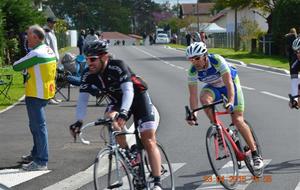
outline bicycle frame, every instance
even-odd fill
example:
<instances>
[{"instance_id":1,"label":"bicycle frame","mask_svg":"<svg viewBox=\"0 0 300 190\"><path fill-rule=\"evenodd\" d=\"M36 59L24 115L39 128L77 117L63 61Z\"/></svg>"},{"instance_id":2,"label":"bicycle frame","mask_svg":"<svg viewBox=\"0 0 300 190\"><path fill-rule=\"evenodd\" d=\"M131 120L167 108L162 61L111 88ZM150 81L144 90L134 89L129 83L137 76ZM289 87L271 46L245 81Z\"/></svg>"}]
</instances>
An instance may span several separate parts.
<instances>
[{"instance_id":1,"label":"bicycle frame","mask_svg":"<svg viewBox=\"0 0 300 190\"><path fill-rule=\"evenodd\" d=\"M246 152L245 153L239 150L239 149L229 133L226 129L225 125L223 123L219 118L218 116L224 115L228 115L231 114L226 111L216 111L215 106L218 104L224 103L226 101L223 99L218 101L217 101L207 105L205 105L199 108L192 110L192 113L188 113L186 114L191 114L195 112L200 110L209 108L212 109L213 119L212 124L217 127L217 130L219 130L226 154L228 154L228 149L225 142L224 133L232 146L236 155L238 161L242 161L246 159L246 157L250 155L251 153L250 149ZM216 159L220 159L218 155L219 155L219 145L218 140L219 139L215 138L214 142L216 150ZM187 108L186 106L186 110L189 110L188 106Z\"/></svg>"},{"instance_id":2,"label":"bicycle frame","mask_svg":"<svg viewBox=\"0 0 300 190\"><path fill-rule=\"evenodd\" d=\"M84 130L84 129L95 126L100 125L102 125L108 128L109 136L109 141L107 146L110 151L111 152L115 154L116 158L117 161L119 157L121 153L125 159L126 163L127 166L131 174L135 177L141 177L141 183L142 183L144 187L148 187L145 171L143 158L144 158L143 146L140 138L139 133L137 128L135 128L134 132L120 131L114 131L111 125L113 120L109 119L100 119L97 121L88 123L81 128L81 133L80 131L79 137L82 143L88 145L90 144L90 141L84 139L82 135ZM138 170L139 174L138 176L137 174L131 165L130 162L123 153L119 152L119 146L117 142L116 141L116 137L123 135L134 135L136 140L136 144L138 148L138 150L141 156L141 160L138 167L140 168ZM121 179L120 182L109 187L111 188L115 188L119 187L123 185ZM111 162L109 162L109 172L112 169ZM118 169L117 171L117 175L120 179L120 173ZM118 162L116 161L116 168L119 168ZM109 174L108 182L110 182L110 176ZM139 175L142 174L142 176Z\"/></svg>"}]
</instances>

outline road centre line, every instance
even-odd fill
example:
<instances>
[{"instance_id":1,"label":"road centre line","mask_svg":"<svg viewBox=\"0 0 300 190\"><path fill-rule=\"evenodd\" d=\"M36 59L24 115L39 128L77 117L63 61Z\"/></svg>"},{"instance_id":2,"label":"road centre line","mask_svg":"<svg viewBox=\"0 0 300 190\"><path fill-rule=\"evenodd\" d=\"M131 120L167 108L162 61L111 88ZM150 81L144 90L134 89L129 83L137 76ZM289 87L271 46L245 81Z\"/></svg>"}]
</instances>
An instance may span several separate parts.
<instances>
[{"instance_id":1,"label":"road centre line","mask_svg":"<svg viewBox=\"0 0 300 190\"><path fill-rule=\"evenodd\" d=\"M264 94L277 98L284 100L289 101L289 98L278 95L265 91L261 91L262 94Z\"/></svg>"},{"instance_id":2,"label":"road centre line","mask_svg":"<svg viewBox=\"0 0 300 190\"><path fill-rule=\"evenodd\" d=\"M155 58L160 61L161 61L166 64L176 68L178 68L178 66L171 64L170 63L163 60L143 50L139 48L135 47L134 48L136 49L143 52L144 53L150 56ZM289 99L285 97L268 92L264 91L260 91L260 93L267 95L284 100L290 101L289 100ZM250 69L257 70L265 72L270 72L268 73L276 74L284 76L288 76L290 75L279 73L278 73L270 71L266 71L262 69L250 67L239 65L236 66L244 67ZM243 89L252 90L257 90L254 88L250 87L242 86ZM185 71L188 71L188 69L185 69Z\"/></svg>"}]
</instances>

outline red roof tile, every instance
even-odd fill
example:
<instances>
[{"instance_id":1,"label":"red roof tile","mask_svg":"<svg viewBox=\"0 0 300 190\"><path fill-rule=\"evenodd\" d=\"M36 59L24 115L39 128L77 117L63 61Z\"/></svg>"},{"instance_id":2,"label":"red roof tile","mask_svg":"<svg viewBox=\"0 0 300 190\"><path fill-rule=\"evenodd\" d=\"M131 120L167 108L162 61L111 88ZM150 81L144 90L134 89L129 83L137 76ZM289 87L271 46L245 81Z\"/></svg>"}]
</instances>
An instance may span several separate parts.
<instances>
[{"instance_id":1,"label":"red roof tile","mask_svg":"<svg viewBox=\"0 0 300 190\"><path fill-rule=\"evenodd\" d=\"M125 39L123 40L128 39L132 39L131 37L122 33L118 32L104 32L100 34L102 35L104 39Z\"/></svg>"}]
</instances>

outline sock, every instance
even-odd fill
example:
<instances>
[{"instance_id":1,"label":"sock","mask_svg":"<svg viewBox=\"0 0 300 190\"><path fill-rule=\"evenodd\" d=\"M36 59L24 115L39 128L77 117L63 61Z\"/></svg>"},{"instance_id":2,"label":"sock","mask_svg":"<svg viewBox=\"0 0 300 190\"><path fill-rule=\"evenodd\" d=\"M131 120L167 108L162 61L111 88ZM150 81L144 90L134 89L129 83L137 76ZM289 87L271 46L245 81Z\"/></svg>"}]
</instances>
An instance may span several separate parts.
<instances>
[{"instance_id":1,"label":"sock","mask_svg":"<svg viewBox=\"0 0 300 190\"><path fill-rule=\"evenodd\" d=\"M158 185L161 186L161 180L160 176L153 176L153 179L154 185Z\"/></svg>"},{"instance_id":2,"label":"sock","mask_svg":"<svg viewBox=\"0 0 300 190\"><path fill-rule=\"evenodd\" d=\"M254 151L252 151L252 157L255 157L259 156L256 150Z\"/></svg>"}]
</instances>

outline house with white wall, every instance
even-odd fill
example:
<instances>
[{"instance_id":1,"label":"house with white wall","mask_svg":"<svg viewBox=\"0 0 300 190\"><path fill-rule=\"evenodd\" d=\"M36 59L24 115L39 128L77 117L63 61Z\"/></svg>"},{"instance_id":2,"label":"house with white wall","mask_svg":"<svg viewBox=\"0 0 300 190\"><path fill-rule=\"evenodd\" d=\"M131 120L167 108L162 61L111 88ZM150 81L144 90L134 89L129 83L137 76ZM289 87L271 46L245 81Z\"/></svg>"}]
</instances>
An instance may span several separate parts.
<instances>
[{"instance_id":1,"label":"house with white wall","mask_svg":"<svg viewBox=\"0 0 300 190\"><path fill-rule=\"evenodd\" d=\"M262 12L259 10L254 8L244 7L246 8L238 9L237 14L237 19L238 27L240 24L242 19L245 18L249 20L256 21L258 24L258 26L262 31L267 32L268 28L268 25L265 18L262 16ZM215 23L220 26L227 29L225 30L228 32L234 32L235 16L235 10L230 8L226 8L220 12L210 19L210 22ZM267 16L269 15L264 15Z\"/></svg>"}]
</instances>

